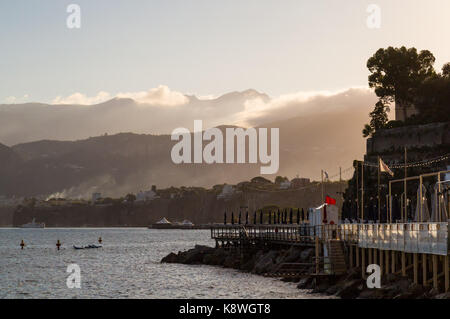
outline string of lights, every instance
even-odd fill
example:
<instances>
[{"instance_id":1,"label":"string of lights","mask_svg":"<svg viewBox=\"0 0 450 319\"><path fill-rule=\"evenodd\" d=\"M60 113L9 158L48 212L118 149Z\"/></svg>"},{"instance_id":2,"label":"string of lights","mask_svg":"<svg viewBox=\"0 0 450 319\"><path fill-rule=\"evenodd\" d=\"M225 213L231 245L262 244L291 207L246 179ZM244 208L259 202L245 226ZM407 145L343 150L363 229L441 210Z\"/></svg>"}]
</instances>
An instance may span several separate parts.
<instances>
[{"instance_id":1,"label":"string of lights","mask_svg":"<svg viewBox=\"0 0 450 319\"><path fill-rule=\"evenodd\" d=\"M415 167L426 166L446 160L450 158L450 154L447 154L436 158L424 160L425 161L415 162L406 164L386 164L391 168L395 169ZM295 192L302 190L313 188L322 186L320 182L314 182L309 185L301 187L296 188L282 189L273 190L265 189L258 188L246 185L246 188L260 192L278 193ZM328 175L328 178L325 179L324 182L329 182L333 179L341 176L347 173L352 172L355 168L351 166L340 171L332 175ZM369 162L362 162L364 166L369 167L373 167L378 168L378 164Z\"/></svg>"},{"instance_id":2,"label":"string of lights","mask_svg":"<svg viewBox=\"0 0 450 319\"><path fill-rule=\"evenodd\" d=\"M448 154L435 158L426 160L418 162L414 162L405 164L390 164L386 163L389 167L394 169L405 168L429 166L431 164L437 163L446 160L450 158L450 154ZM363 162L364 167L365 166L372 167L378 167L378 163Z\"/></svg>"}]
</instances>

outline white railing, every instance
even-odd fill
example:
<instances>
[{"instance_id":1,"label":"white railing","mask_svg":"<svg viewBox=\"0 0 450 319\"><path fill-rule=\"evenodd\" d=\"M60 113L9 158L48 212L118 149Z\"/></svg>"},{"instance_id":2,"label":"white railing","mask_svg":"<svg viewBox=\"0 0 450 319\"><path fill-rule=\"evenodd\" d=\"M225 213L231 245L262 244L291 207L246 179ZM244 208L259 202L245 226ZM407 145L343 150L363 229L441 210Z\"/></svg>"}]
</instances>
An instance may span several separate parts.
<instances>
[{"instance_id":1,"label":"white railing","mask_svg":"<svg viewBox=\"0 0 450 319\"><path fill-rule=\"evenodd\" d=\"M312 226L306 225L229 225L212 227L211 233L211 237L217 239L240 239L244 234L247 239L259 239L268 241L293 242L291 243L308 242L314 242L314 238L318 236L321 241L336 240L340 240L350 243L356 244L362 248L371 248L383 250L388 250L401 251L411 253L420 253L442 255L447 255L449 251L449 222L431 222L429 223L407 223L385 224L355 224L321 225Z\"/></svg>"},{"instance_id":2,"label":"white railing","mask_svg":"<svg viewBox=\"0 0 450 319\"><path fill-rule=\"evenodd\" d=\"M443 255L448 255L448 237L449 231L447 222L440 222L438 223L421 223L377 224L358 224L358 246L362 248L374 248L382 250L389 250L402 251L410 253L419 253Z\"/></svg>"}]
</instances>

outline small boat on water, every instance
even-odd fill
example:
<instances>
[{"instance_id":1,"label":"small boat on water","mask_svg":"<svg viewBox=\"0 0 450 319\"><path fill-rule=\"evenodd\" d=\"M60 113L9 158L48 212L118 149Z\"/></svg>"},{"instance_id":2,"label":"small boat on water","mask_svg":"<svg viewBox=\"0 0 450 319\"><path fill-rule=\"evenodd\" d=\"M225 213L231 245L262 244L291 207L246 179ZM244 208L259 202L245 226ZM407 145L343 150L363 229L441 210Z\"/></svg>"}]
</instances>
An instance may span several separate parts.
<instances>
[{"instance_id":1,"label":"small boat on water","mask_svg":"<svg viewBox=\"0 0 450 319\"><path fill-rule=\"evenodd\" d=\"M162 219L157 222L153 224L152 224L151 228L158 229L169 229L173 228L173 224L167 219L164 216Z\"/></svg>"},{"instance_id":2,"label":"small boat on water","mask_svg":"<svg viewBox=\"0 0 450 319\"><path fill-rule=\"evenodd\" d=\"M45 228L45 223L41 222L43 223L37 223L35 222L35 218L33 218L31 223L24 224L21 226L19 227L24 228Z\"/></svg>"},{"instance_id":3,"label":"small boat on water","mask_svg":"<svg viewBox=\"0 0 450 319\"><path fill-rule=\"evenodd\" d=\"M92 244L91 245L83 246L79 246L73 245L73 248L76 249L90 249L101 248L104 246L100 245Z\"/></svg>"}]
</instances>

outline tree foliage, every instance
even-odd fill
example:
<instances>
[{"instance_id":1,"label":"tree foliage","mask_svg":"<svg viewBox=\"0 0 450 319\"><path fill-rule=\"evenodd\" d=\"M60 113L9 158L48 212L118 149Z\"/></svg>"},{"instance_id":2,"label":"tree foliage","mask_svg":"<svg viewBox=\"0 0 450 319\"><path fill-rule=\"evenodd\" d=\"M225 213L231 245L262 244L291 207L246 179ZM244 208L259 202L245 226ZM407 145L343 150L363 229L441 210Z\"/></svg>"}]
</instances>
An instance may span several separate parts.
<instances>
[{"instance_id":1,"label":"tree foliage","mask_svg":"<svg viewBox=\"0 0 450 319\"><path fill-rule=\"evenodd\" d=\"M125 197L125 199L127 202L131 202L131 203L135 201L137 200L135 199L137 199L135 195L130 193L131 194L127 194Z\"/></svg>"},{"instance_id":2,"label":"tree foliage","mask_svg":"<svg viewBox=\"0 0 450 319\"><path fill-rule=\"evenodd\" d=\"M388 118L387 111L388 109L384 103L381 100L376 103L374 110L369 114L371 119L370 124L366 124L362 132L364 137L367 137L373 135L376 131L385 127L388 122Z\"/></svg>"},{"instance_id":3,"label":"tree foliage","mask_svg":"<svg viewBox=\"0 0 450 319\"><path fill-rule=\"evenodd\" d=\"M370 123L365 125L362 132L364 137L371 136L379 129L395 127L402 125L449 121L450 117L450 63L444 64L441 74L437 74L433 66L435 61L434 55L428 50L417 52L416 48L403 47L397 48L389 47L385 49L381 48L368 60L367 65L370 72L368 79L370 88L374 88L375 92L379 99L370 115ZM387 111L389 112L390 104L399 102L404 107L414 106L418 109L419 114L406 119L404 123L396 121L388 121Z\"/></svg>"},{"instance_id":4,"label":"tree foliage","mask_svg":"<svg viewBox=\"0 0 450 319\"><path fill-rule=\"evenodd\" d=\"M450 76L443 76L436 76L425 81L418 91L417 98L415 104L420 114L415 118L411 119L421 123L442 122L450 121Z\"/></svg>"},{"instance_id":5,"label":"tree foliage","mask_svg":"<svg viewBox=\"0 0 450 319\"><path fill-rule=\"evenodd\" d=\"M370 88L374 88L377 96L386 104L399 101L406 104L411 103L416 89L428 78L434 75L435 71L433 65L435 61L434 55L429 50L424 50L418 53L416 48L408 48L404 47L398 48L389 47L386 49L381 48L367 61L367 67L371 73L368 79Z\"/></svg>"},{"instance_id":6,"label":"tree foliage","mask_svg":"<svg viewBox=\"0 0 450 319\"><path fill-rule=\"evenodd\" d=\"M442 76L446 78L450 78L450 63L447 63L443 66L442 71Z\"/></svg>"}]
</instances>

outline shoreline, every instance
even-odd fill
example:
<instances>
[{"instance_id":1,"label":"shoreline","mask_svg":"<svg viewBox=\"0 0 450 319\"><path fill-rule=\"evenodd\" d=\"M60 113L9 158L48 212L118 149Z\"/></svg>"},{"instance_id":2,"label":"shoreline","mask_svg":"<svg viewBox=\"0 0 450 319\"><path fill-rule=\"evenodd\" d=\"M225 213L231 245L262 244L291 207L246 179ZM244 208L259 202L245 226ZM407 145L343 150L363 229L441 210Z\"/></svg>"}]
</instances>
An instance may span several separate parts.
<instances>
[{"instance_id":1,"label":"shoreline","mask_svg":"<svg viewBox=\"0 0 450 319\"><path fill-rule=\"evenodd\" d=\"M266 250L258 249L245 253L243 257L237 250L224 248L215 248L207 246L196 245L193 249L176 253L171 252L161 260L161 263L197 264L223 267L236 269L242 271L264 276L276 277L283 281L296 283L298 288L307 293L343 299L450 299L450 293L439 293L432 288L414 284L409 278L391 274L381 276L381 289L367 289L366 281L361 278L361 268L349 269L345 274L337 276L314 276L314 265L306 265L295 277L291 277L275 274L282 263L299 263L308 264L314 254L314 248L308 247L291 247L287 249L276 249Z\"/></svg>"}]
</instances>

